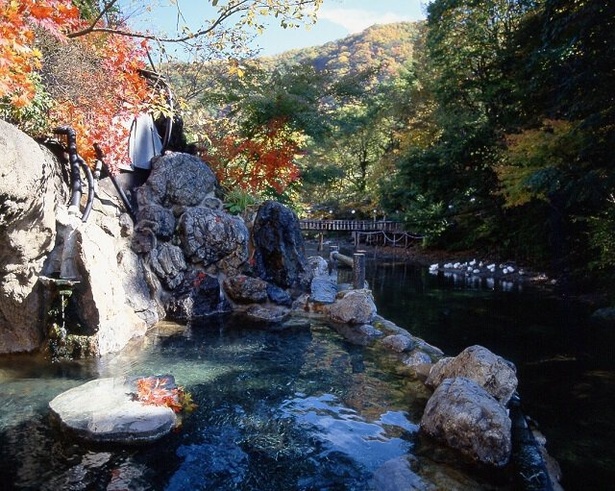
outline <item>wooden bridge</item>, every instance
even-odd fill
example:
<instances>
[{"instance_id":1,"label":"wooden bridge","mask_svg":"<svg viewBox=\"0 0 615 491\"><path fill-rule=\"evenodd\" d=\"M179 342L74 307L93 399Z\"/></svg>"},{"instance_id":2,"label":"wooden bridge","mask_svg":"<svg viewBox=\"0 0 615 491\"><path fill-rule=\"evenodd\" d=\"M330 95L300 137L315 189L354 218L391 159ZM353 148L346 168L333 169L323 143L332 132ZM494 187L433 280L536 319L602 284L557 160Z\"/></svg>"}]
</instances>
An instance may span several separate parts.
<instances>
[{"instance_id":1,"label":"wooden bridge","mask_svg":"<svg viewBox=\"0 0 615 491\"><path fill-rule=\"evenodd\" d=\"M399 222L379 220L327 220L305 219L300 221L300 226L301 230L319 232L321 243L325 232L346 231L351 233L356 247L363 240L364 243L370 245L381 245L398 247L402 246L407 247L412 240L420 240L422 237L410 233L404 230L403 224Z\"/></svg>"},{"instance_id":2,"label":"wooden bridge","mask_svg":"<svg viewBox=\"0 0 615 491\"><path fill-rule=\"evenodd\" d=\"M300 226L302 230L321 231L376 231L403 232L403 226L400 222L388 221L362 220L325 220L308 219L304 220L300 220Z\"/></svg>"}]
</instances>

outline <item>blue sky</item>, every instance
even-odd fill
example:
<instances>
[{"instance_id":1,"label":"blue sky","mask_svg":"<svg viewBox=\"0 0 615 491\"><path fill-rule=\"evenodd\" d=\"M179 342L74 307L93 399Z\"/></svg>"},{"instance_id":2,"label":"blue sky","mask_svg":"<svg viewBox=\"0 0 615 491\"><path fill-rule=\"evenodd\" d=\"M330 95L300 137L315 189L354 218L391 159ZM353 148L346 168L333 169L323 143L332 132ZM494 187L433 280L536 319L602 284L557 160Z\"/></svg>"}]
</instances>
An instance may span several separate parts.
<instances>
[{"instance_id":1,"label":"blue sky","mask_svg":"<svg viewBox=\"0 0 615 491\"><path fill-rule=\"evenodd\" d=\"M416 21L424 18L424 7L428 2L424 0L325 0L319 12L317 23L308 29L304 28L296 29L290 32L280 28L270 28L256 41L263 48L263 55L276 54L291 49L320 45L361 31L374 24L383 24L404 21Z\"/></svg>"},{"instance_id":2,"label":"blue sky","mask_svg":"<svg viewBox=\"0 0 615 491\"><path fill-rule=\"evenodd\" d=\"M429 0L324 0L318 16L318 22L309 28L285 29L272 24L255 41L254 47L261 47L261 55L271 55L292 49L320 45L363 30L374 24L382 24L394 22L419 20L425 18L424 9ZM121 5L129 16L129 20L137 25L148 26L156 25L161 31L172 32L177 24L176 6L169 6L172 0L161 0L144 5L142 1L121 0ZM197 29L200 20L212 10L207 0L173 0L179 5L190 28Z\"/></svg>"}]
</instances>

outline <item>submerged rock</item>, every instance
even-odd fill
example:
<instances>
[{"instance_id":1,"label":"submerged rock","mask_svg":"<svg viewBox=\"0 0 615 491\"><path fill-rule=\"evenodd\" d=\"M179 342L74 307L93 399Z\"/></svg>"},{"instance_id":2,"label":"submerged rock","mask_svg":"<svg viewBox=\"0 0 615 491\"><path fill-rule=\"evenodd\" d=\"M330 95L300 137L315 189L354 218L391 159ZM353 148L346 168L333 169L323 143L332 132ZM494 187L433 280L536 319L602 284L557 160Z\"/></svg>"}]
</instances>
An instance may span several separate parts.
<instances>
[{"instance_id":1,"label":"submerged rock","mask_svg":"<svg viewBox=\"0 0 615 491\"><path fill-rule=\"evenodd\" d=\"M93 442L128 444L146 443L156 440L169 433L177 424L177 416L170 407L149 405L136 401L132 395L135 391L134 378L121 377L97 379L71 389L55 397L49 404L53 416L69 431L82 439Z\"/></svg>"},{"instance_id":2,"label":"submerged rock","mask_svg":"<svg viewBox=\"0 0 615 491\"><path fill-rule=\"evenodd\" d=\"M414 491L432 491L436 489L432 484L426 482L412 470L411 461L415 457L409 456L407 457L399 457L388 461L375 471L371 484L371 489L378 491L397 491L401 490Z\"/></svg>"}]
</instances>

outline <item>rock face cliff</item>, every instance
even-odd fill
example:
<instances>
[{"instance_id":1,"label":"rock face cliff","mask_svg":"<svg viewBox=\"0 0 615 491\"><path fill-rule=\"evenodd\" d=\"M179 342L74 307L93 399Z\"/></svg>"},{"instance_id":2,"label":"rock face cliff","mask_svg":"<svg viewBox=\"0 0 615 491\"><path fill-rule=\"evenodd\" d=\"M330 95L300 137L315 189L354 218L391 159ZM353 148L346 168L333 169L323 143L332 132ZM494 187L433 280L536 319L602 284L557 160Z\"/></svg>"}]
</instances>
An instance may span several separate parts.
<instances>
[{"instance_id":1,"label":"rock face cliff","mask_svg":"<svg viewBox=\"0 0 615 491\"><path fill-rule=\"evenodd\" d=\"M292 211L275 202L266 202L257 214L255 226L227 213L221 200L216 197L217 181L208 166L197 157L181 153L169 153L153 159L151 172L141 184L130 186L125 190L133 205L128 210L108 177L97 182L93 207L87 222L65 204L68 199L68 187L63 178L67 169L51 153L11 125L1 121L0 242L0 354L46 348L52 356L67 357L94 356L120 350L132 337L144 334L147 328L164 318L186 321L194 318L244 308L223 287L225 280L246 276L262 279L267 294L264 302L286 310L293 299L310 288L311 273L307 263L297 218ZM242 297L241 289L245 282L229 281L236 299Z\"/></svg>"},{"instance_id":2,"label":"rock face cliff","mask_svg":"<svg viewBox=\"0 0 615 491\"><path fill-rule=\"evenodd\" d=\"M62 184L61 175L52 155L10 124L0 120L0 353L34 350L43 340L42 322L44 313L42 287L38 280L42 272L46 256L54 247L57 233L55 215L57 204L67 198L68 188Z\"/></svg>"}]
</instances>

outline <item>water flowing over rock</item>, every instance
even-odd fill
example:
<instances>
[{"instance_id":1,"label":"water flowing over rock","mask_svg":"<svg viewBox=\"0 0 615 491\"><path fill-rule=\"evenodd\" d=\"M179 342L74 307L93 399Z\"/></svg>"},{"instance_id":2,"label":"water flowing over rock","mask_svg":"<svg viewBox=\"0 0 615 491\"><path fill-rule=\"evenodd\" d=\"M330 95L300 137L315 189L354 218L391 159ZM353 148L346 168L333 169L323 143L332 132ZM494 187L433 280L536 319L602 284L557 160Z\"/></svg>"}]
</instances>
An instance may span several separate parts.
<instances>
[{"instance_id":1,"label":"water flowing over rock","mask_svg":"<svg viewBox=\"0 0 615 491\"><path fill-rule=\"evenodd\" d=\"M220 283L225 277L231 286L239 283L232 278L250 278L249 283L259 282L258 295L230 287L228 294L236 304L263 303L289 308L298 294L308 290L311 272L304 255L303 241L297 218L288 208L270 201L263 205L254 224L254 270L248 264L250 236L248 228L241 218L227 213L215 193L217 185L213 172L196 156L179 153L168 153L153 160L150 174L116 176L132 203L129 211L109 178L97 182L92 211L87 223L57 202L68 198L68 188L63 182L63 164L50 153L11 125L0 122L3 128L3 154L0 219L0 268L2 272L0 303L0 353L31 351L45 346L57 357L97 356L120 349L134 336L141 336L146 329L164 317L184 320L233 310ZM266 307L257 317L280 320L282 310Z\"/></svg>"},{"instance_id":2,"label":"water flowing over rock","mask_svg":"<svg viewBox=\"0 0 615 491\"><path fill-rule=\"evenodd\" d=\"M497 466L504 466L510 459L512 447L511 436L511 422L504 407L484 389L472 380L462 377L444 379L427 402L420 424L422 430L433 437L446 443L477 462Z\"/></svg>"},{"instance_id":3,"label":"water flowing over rock","mask_svg":"<svg viewBox=\"0 0 615 491\"><path fill-rule=\"evenodd\" d=\"M289 209L274 201L266 201L259 209L254 222L252 232L252 240L254 248L254 269L257 276L282 288L302 291L308 291L312 275L310 267L306 260L304 244L297 216Z\"/></svg>"},{"instance_id":4,"label":"water flowing over rock","mask_svg":"<svg viewBox=\"0 0 615 491\"><path fill-rule=\"evenodd\" d=\"M217 276L207 274L201 271L192 270L186 275L182 284L173 291L172 295L166 295L165 310L168 317L180 321L188 321L197 318L201 318L216 313L229 312L232 308L222 293L221 286Z\"/></svg>"},{"instance_id":5,"label":"water flowing over rock","mask_svg":"<svg viewBox=\"0 0 615 491\"><path fill-rule=\"evenodd\" d=\"M55 216L54 212L58 201L62 201L68 196L68 190L62 183L61 175L52 155L33 140L10 124L0 120L0 354L21 351L31 351L39 346L43 338L42 322L44 310L43 289L38 280L41 274L46 256L54 248L56 233Z\"/></svg>"},{"instance_id":6,"label":"water flowing over rock","mask_svg":"<svg viewBox=\"0 0 615 491\"><path fill-rule=\"evenodd\" d=\"M518 382L514 365L501 357L496 355L484 347L475 345L467 348L454 358L448 357L439 360L431 370L425 384L433 388L438 387L446 378L465 377L473 380L499 401L502 406L506 406L517 388Z\"/></svg>"}]
</instances>

